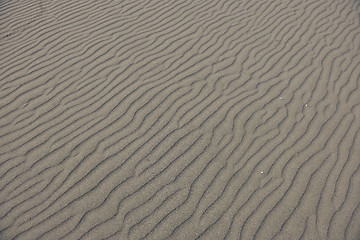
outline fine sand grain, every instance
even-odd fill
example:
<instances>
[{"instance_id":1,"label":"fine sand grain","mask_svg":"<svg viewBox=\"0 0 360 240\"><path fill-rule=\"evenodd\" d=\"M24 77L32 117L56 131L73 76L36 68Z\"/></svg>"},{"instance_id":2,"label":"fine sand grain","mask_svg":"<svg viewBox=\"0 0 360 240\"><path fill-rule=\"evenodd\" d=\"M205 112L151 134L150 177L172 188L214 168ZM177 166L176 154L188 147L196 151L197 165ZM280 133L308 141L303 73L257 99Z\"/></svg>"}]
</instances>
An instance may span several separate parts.
<instances>
[{"instance_id":1,"label":"fine sand grain","mask_svg":"<svg viewBox=\"0 0 360 240\"><path fill-rule=\"evenodd\" d=\"M204 239L240 239L277 240L309 239L359 240L360 234L360 0L354 0L136 0L108 0L100 1L78 0L0 0L0 240L107 239L174 239L181 240Z\"/></svg>"}]
</instances>

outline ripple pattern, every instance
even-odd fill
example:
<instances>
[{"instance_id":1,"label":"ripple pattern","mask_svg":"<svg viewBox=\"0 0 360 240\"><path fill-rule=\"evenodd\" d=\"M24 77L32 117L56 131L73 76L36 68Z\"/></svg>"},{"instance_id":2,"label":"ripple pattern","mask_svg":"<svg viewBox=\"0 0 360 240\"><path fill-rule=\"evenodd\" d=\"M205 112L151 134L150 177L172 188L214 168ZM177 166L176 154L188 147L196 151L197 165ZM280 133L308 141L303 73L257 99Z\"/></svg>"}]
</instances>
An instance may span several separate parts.
<instances>
[{"instance_id":1,"label":"ripple pattern","mask_svg":"<svg viewBox=\"0 0 360 240\"><path fill-rule=\"evenodd\" d=\"M172 0L106 1L7 0L0 2L0 239L249 239L360 239L360 2L356 0L276 0L272 1L248 0Z\"/></svg>"}]
</instances>

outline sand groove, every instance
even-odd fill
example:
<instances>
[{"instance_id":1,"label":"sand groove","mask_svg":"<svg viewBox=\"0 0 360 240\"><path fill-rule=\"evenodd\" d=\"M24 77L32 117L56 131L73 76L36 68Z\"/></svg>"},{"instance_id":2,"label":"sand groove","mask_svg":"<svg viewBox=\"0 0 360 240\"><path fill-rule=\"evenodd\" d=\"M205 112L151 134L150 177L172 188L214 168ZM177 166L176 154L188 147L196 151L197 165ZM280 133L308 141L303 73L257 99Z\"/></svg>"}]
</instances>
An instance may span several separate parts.
<instances>
[{"instance_id":1,"label":"sand groove","mask_svg":"<svg viewBox=\"0 0 360 240\"><path fill-rule=\"evenodd\" d=\"M222 0L212 1L57 1L1 1L0 6L0 70L0 239L359 239L360 233L360 112L360 3L355 0L312 1L226 1Z\"/></svg>"}]
</instances>

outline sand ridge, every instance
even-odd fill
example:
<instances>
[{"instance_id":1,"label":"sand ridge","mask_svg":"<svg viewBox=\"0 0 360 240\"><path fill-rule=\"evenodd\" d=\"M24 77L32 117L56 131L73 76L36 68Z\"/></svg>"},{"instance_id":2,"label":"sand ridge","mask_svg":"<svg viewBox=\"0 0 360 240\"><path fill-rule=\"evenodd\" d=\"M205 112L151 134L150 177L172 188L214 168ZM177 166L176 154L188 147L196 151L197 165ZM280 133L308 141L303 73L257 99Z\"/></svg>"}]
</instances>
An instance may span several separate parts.
<instances>
[{"instance_id":1,"label":"sand ridge","mask_svg":"<svg viewBox=\"0 0 360 240\"><path fill-rule=\"evenodd\" d=\"M311 1L256 1L187 1L62 1L44 0L40 1L1 1L0 9L0 239L355 239L360 238L360 52L360 2L355 0Z\"/></svg>"}]
</instances>

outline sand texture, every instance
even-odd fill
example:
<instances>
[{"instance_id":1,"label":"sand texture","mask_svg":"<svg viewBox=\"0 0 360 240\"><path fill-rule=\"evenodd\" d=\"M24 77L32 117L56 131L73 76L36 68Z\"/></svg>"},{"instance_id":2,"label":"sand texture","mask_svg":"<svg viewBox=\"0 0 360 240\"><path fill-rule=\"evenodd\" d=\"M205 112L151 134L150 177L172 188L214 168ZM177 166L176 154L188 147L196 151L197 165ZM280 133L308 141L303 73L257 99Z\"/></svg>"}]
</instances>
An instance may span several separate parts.
<instances>
[{"instance_id":1,"label":"sand texture","mask_svg":"<svg viewBox=\"0 0 360 240\"><path fill-rule=\"evenodd\" d=\"M137 239L216 240L220 239L263 240L360 240L360 0L352 0L123 0L92 1L88 0L0 0L0 240L111 239Z\"/></svg>"}]
</instances>

